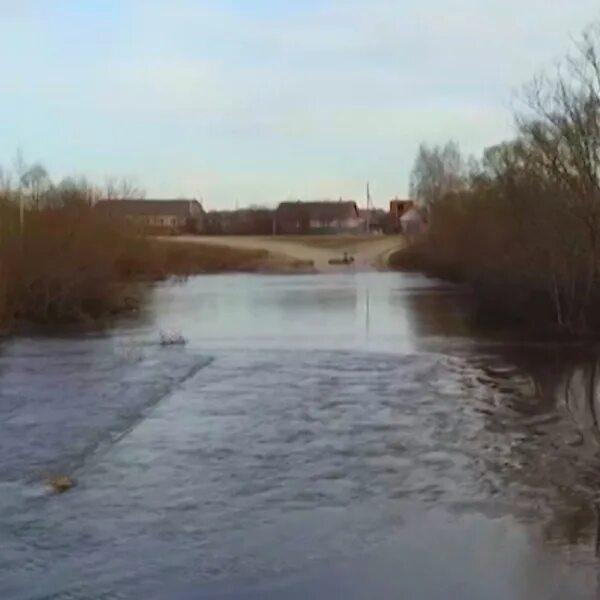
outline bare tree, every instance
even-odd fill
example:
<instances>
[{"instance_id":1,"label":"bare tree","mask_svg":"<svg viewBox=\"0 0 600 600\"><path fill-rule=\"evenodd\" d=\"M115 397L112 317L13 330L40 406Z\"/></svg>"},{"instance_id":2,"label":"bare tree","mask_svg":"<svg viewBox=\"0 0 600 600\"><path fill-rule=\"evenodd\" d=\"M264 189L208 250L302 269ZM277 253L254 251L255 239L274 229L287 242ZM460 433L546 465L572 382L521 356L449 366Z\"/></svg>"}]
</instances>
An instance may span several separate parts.
<instances>
[{"instance_id":1,"label":"bare tree","mask_svg":"<svg viewBox=\"0 0 600 600\"><path fill-rule=\"evenodd\" d=\"M15 174L18 184L20 184L20 181L27 169L27 167L22 150L19 148L16 152L15 156L13 160L13 170Z\"/></svg>"},{"instance_id":2,"label":"bare tree","mask_svg":"<svg viewBox=\"0 0 600 600\"><path fill-rule=\"evenodd\" d=\"M1 167L0 168L0 196L2 200L6 201L11 199L12 185L12 178L10 173Z\"/></svg>"},{"instance_id":3,"label":"bare tree","mask_svg":"<svg viewBox=\"0 0 600 600\"><path fill-rule=\"evenodd\" d=\"M599 282L600 252L600 27L594 26L586 31L577 46L576 54L567 58L554 75L539 75L525 90L526 109L518 118L519 127L531 161L541 176L550 181L556 189L569 216L576 218L582 224L586 245L584 252L587 258L586 274L579 295L581 299L575 319L577 328L585 328L585 316L589 309L594 289Z\"/></svg>"},{"instance_id":4,"label":"bare tree","mask_svg":"<svg viewBox=\"0 0 600 600\"><path fill-rule=\"evenodd\" d=\"M422 254L426 263L441 272L469 281L492 310L502 305L507 315L526 321L543 321L571 334L585 334L600 330L600 318L596 307L600 301L600 24L586 30L574 50L554 71L536 77L523 94L524 105L517 118L518 138L486 149L479 164L465 165L456 146L420 146L411 177L411 192L432 214Z\"/></svg>"},{"instance_id":5,"label":"bare tree","mask_svg":"<svg viewBox=\"0 0 600 600\"><path fill-rule=\"evenodd\" d=\"M20 176L20 181L24 189L29 196L31 206L36 210L40 209L43 194L49 190L51 186L50 179L46 170L40 163L34 163Z\"/></svg>"},{"instance_id":6,"label":"bare tree","mask_svg":"<svg viewBox=\"0 0 600 600\"><path fill-rule=\"evenodd\" d=\"M139 199L143 199L145 196L145 191L126 178L116 178L112 177L107 179L104 188L104 198L110 200Z\"/></svg>"},{"instance_id":7,"label":"bare tree","mask_svg":"<svg viewBox=\"0 0 600 600\"><path fill-rule=\"evenodd\" d=\"M420 145L410 177L410 195L425 207L429 208L448 193L460 190L464 186L466 170L458 145L451 141L442 146L436 146L430 147L425 144Z\"/></svg>"},{"instance_id":8,"label":"bare tree","mask_svg":"<svg viewBox=\"0 0 600 600\"><path fill-rule=\"evenodd\" d=\"M69 206L90 207L94 205L102 196L102 191L93 185L85 177L65 177L55 186L54 186L49 194L49 205L56 208Z\"/></svg>"}]
</instances>

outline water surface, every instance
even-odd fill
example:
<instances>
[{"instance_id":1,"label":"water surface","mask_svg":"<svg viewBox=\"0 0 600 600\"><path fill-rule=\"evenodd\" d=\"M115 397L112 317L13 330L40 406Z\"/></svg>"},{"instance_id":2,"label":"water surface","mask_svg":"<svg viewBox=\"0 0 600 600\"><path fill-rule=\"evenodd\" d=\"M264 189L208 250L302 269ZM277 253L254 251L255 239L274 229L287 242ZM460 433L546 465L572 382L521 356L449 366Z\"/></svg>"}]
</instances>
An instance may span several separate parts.
<instances>
[{"instance_id":1,"label":"water surface","mask_svg":"<svg viewBox=\"0 0 600 600\"><path fill-rule=\"evenodd\" d=\"M598 486L597 361L594 349L556 346L483 332L474 325L468 293L416 274L353 273L323 276L214 276L158 287L144 313L103 334L20 338L3 344L0 355L0 599L261 598L591 598L597 593ZM54 471L75 475L79 486L61 497L48 493L42 480ZM160 330L185 334L188 346L164 348L158 344Z\"/></svg>"}]
</instances>

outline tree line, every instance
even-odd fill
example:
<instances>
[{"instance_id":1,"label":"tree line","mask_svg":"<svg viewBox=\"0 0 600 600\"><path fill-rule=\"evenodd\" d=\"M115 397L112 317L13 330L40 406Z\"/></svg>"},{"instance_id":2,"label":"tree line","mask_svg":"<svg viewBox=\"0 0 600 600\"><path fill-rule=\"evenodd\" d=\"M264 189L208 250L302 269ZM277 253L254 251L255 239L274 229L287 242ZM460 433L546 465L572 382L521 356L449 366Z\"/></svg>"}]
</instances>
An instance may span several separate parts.
<instances>
[{"instance_id":1,"label":"tree line","mask_svg":"<svg viewBox=\"0 0 600 600\"><path fill-rule=\"evenodd\" d=\"M22 204L26 210L32 211L48 208L59 208L69 204L77 204L91 206L101 199L130 199L145 198L144 190L125 178L108 177L104 185L100 186L91 183L83 176L68 176L54 182L43 164L38 161L31 163L26 162L20 149L14 157L12 168L7 169L0 166L0 201L4 204Z\"/></svg>"},{"instance_id":2,"label":"tree line","mask_svg":"<svg viewBox=\"0 0 600 600\"><path fill-rule=\"evenodd\" d=\"M226 249L194 243L171 243L148 237L140 228L121 220L116 220L94 209L95 202L100 199L143 198L143 192L125 180L111 179L101 188L93 185L83 178L66 178L53 183L44 167L37 163L27 166L19 155L12 170L0 170L0 334L24 325L51 325L72 323L97 325L124 311L136 310L145 295L146 283L172 276L183 277L196 273L257 269L265 259L264 253L260 251Z\"/></svg>"},{"instance_id":3,"label":"tree line","mask_svg":"<svg viewBox=\"0 0 600 600\"><path fill-rule=\"evenodd\" d=\"M513 139L486 149L479 159L463 157L457 144L451 141L441 146L421 145L411 175L411 192L428 214L429 228L421 243L396 259L399 265L423 267L436 274L468 282L474 288L483 306L527 324L575 335L585 335L600 331L600 130L600 24L586 29L571 54L565 57L555 71L537 76L524 89L516 119L516 135Z\"/></svg>"},{"instance_id":4,"label":"tree line","mask_svg":"<svg viewBox=\"0 0 600 600\"><path fill-rule=\"evenodd\" d=\"M27 164L19 151L12 169L0 169L0 333L23 322L51 323L64 322L90 322L133 307L138 299L128 284L142 273L145 242L137 232L122 223L111 222L97 214L92 205L101 197L135 197L141 192L124 180L110 179L103 188L91 184L83 177L68 177L54 183L41 163Z\"/></svg>"}]
</instances>

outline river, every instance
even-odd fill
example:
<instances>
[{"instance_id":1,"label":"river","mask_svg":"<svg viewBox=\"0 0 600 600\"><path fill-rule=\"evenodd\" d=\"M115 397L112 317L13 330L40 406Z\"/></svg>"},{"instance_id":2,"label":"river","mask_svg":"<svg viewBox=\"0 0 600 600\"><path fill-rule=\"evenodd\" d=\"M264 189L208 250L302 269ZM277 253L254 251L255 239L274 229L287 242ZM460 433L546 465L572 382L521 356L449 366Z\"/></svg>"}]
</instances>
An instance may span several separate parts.
<instances>
[{"instance_id":1,"label":"river","mask_svg":"<svg viewBox=\"0 0 600 600\"><path fill-rule=\"evenodd\" d=\"M596 356L591 349L538 343L482 330L474 322L468 292L416 274L350 273L300 276L229 275L194 278L184 283L157 285L145 310L102 333L23 336L1 343L0 354L0 598L10 600L248 599L354 598L494 599L591 598L598 594L599 471ZM43 480L53 472L75 476L78 485L63 496L50 493ZM186 346L160 346L160 331L185 335Z\"/></svg>"}]
</instances>

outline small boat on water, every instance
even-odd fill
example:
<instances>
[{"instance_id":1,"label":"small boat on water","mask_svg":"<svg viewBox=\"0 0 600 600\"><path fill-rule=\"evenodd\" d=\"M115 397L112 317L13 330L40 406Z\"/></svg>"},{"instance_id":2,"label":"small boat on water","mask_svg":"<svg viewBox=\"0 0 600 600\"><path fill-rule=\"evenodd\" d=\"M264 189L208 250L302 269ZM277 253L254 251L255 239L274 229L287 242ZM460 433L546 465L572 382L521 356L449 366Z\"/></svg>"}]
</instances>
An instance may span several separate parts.
<instances>
[{"instance_id":1,"label":"small boat on water","mask_svg":"<svg viewBox=\"0 0 600 600\"><path fill-rule=\"evenodd\" d=\"M335 258L328 261L330 265L349 265L354 263L354 257L350 256L349 256L347 252L344 252L343 257L339 259Z\"/></svg>"}]
</instances>

